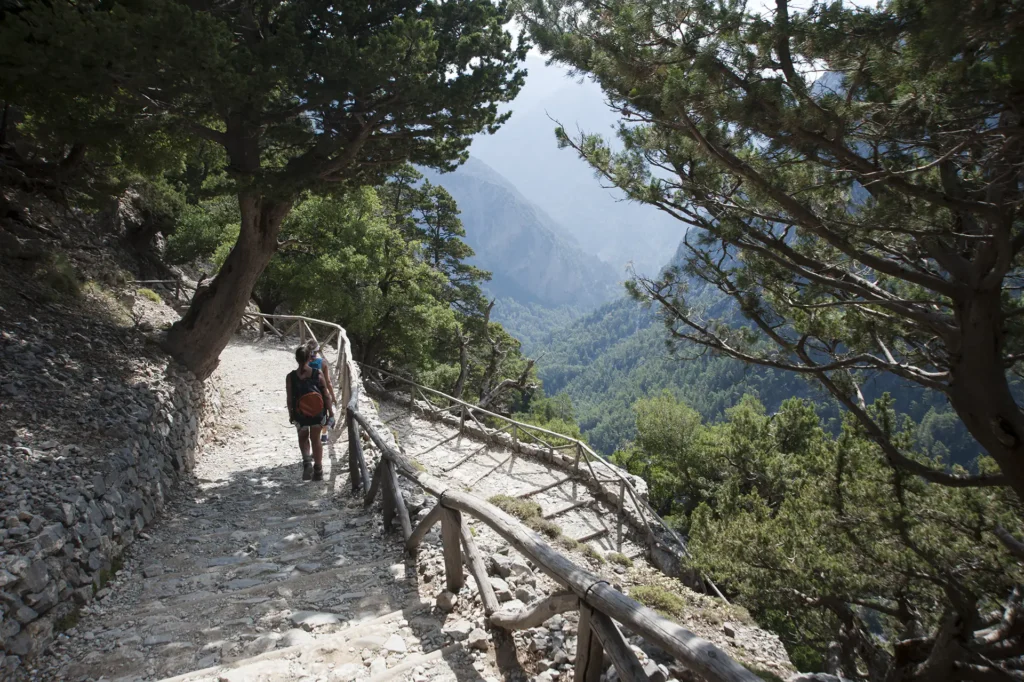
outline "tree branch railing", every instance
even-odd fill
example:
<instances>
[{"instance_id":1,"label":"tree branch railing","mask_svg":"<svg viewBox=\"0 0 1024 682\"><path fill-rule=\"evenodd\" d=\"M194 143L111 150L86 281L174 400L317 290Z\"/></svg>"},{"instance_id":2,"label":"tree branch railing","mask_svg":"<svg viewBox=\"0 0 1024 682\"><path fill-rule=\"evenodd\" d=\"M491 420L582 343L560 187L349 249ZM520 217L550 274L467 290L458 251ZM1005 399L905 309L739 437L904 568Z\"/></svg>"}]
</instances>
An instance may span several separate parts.
<instances>
[{"instance_id":1,"label":"tree branch railing","mask_svg":"<svg viewBox=\"0 0 1024 682\"><path fill-rule=\"evenodd\" d=\"M614 489L605 491L606 497L618 507L617 547L621 550L622 525L627 514L627 499L631 503L633 514L643 527L650 542L672 546L687 559L691 556L685 542L674 529L665 522L643 497L639 495L626 474L578 439L484 409L434 389L420 385L406 378L381 369L358 363L364 369L395 381L407 387L412 401L414 391L420 395L430 408L432 414L438 416L440 412L461 408L460 431L465 431L467 415L476 422L484 438L498 441L514 451L521 451L523 435L543 445L553 462L555 452L567 448L575 449L572 467L573 481L581 478L580 461L584 464L594 485L602 489L604 484L614 484ZM474 412L506 424L505 428L489 430L476 420ZM426 400L426 393L450 402L447 408L441 408ZM537 434L568 441L566 445L555 446ZM710 579L704 579L716 596L726 601L724 596ZM597 475L594 464L603 472L608 474L607 479ZM511 438L502 434L509 427L513 428ZM661 532L656 534L653 528L658 528Z\"/></svg>"},{"instance_id":2,"label":"tree branch railing","mask_svg":"<svg viewBox=\"0 0 1024 682\"><path fill-rule=\"evenodd\" d=\"M575 682L597 682L603 670L603 657L606 652L624 682L646 682L650 679L623 635L622 628L641 636L677 659L682 665L708 682L758 682L762 679L709 642L618 591L603 578L579 566L549 545L540 535L495 506L429 474L390 444L358 410L361 375L344 329L335 324L298 316L246 313L242 324L257 326L262 334L266 325L284 328L276 333L283 340L296 331L302 341L320 327L337 334L335 372L344 400L349 441L349 470L353 491L365 490L364 505L369 507L380 493L385 526L389 530L397 517L407 552L415 552L428 531L440 521L447 588L457 593L464 584L463 563L477 583L486 615L494 626L512 629L527 627L544 615L579 610L578 644L575 665ZM466 513L489 527L565 590L517 614L501 613L472 534L461 517ZM399 485L401 476L438 500L434 507L413 527ZM361 440L364 433L380 453L372 480L368 476Z\"/></svg>"}]
</instances>

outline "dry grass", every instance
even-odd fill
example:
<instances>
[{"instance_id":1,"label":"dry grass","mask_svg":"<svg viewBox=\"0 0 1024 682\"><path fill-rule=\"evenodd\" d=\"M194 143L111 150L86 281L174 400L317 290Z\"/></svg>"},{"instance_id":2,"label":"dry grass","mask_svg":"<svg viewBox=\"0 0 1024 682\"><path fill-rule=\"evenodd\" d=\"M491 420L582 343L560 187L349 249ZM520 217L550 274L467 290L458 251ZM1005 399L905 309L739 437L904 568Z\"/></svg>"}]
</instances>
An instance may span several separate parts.
<instances>
[{"instance_id":1,"label":"dry grass","mask_svg":"<svg viewBox=\"0 0 1024 682\"><path fill-rule=\"evenodd\" d=\"M633 565L633 561L624 554L617 552L607 554L606 559L611 562L630 569Z\"/></svg>"},{"instance_id":2,"label":"dry grass","mask_svg":"<svg viewBox=\"0 0 1024 682\"><path fill-rule=\"evenodd\" d=\"M695 618L715 626L730 622L753 624L753 620L748 611L740 606L726 603L719 599L694 592L675 579L661 575L635 585L629 589L629 596L641 603L657 611L669 619L682 623L688 618Z\"/></svg>"},{"instance_id":3,"label":"dry grass","mask_svg":"<svg viewBox=\"0 0 1024 682\"><path fill-rule=\"evenodd\" d=\"M541 516L541 507L538 503L505 495L496 495L491 497L488 501L500 509L524 521Z\"/></svg>"},{"instance_id":4,"label":"dry grass","mask_svg":"<svg viewBox=\"0 0 1024 682\"><path fill-rule=\"evenodd\" d=\"M570 537L564 535L560 525L542 517L542 508L538 503L505 495L494 495L488 501L507 513L518 518L531 529L546 536L561 548L571 551L577 551L585 557L600 565L606 563L606 559L597 549L586 543L581 543Z\"/></svg>"},{"instance_id":5,"label":"dry grass","mask_svg":"<svg viewBox=\"0 0 1024 682\"><path fill-rule=\"evenodd\" d=\"M151 301L155 303L162 303L163 301L162 297L158 293L151 289L147 288L141 288L137 290L138 294Z\"/></svg>"},{"instance_id":6,"label":"dry grass","mask_svg":"<svg viewBox=\"0 0 1024 682\"><path fill-rule=\"evenodd\" d=\"M588 543L582 543L580 551L583 555L601 565L606 564L606 559L598 550Z\"/></svg>"}]
</instances>

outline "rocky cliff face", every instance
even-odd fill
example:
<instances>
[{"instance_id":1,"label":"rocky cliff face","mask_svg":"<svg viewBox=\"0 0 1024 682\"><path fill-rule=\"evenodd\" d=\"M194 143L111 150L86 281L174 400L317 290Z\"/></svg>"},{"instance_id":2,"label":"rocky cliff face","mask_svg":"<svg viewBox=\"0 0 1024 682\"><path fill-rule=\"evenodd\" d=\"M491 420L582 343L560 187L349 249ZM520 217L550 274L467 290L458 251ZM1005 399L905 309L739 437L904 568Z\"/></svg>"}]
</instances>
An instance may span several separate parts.
<instances>
[{"instance_id":1,"label":"rocky cliff face","mask_svg":"<svg viewBox=\"0 0 1024 682\"><path fill-rule=\"evenodd\" d=\"M444 186L457 201L467 235L466 240L476 252L474 264L493 272L493 278L488 288L492 295L509 297L524 303L538 303L549 306L568 304L592 307L610 299L617 291L617 274L611 266L584 252L571 236L542 210L530 202L499 174L481 161L472 158L463 166L450 174L425 173L431 182Z\"/></svg>"}]
</instances>

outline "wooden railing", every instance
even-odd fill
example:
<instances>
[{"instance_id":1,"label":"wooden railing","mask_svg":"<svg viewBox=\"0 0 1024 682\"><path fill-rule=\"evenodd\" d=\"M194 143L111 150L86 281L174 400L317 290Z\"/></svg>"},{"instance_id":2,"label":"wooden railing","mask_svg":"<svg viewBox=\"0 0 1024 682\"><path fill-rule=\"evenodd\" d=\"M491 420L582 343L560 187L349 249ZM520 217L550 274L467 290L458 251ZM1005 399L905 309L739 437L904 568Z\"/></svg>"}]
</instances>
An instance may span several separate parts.
<instances>
[{"instance_id":1,"label":"wooden railing","mask_svg":"<svg viewBox=\"0 0 1024 682\"><path fill-rule=\"evenodd\" d=\"M293 316L270 316L249 314L248 323L284 321L290 326L284 332L275 325L271 329L283 338L293 332L312 334L315 326L326 325L337 332L336 352L335 373L346 400L350 476L354 490L363 489L365 507L369 507L380 493L385 526L389 531L397 516L407 551L414 553L428 531L440 521L447 589L456 593L464 586L463 563L476 582L486 613L493 625L507 629L535 627L554 614L579 609L575 682L598 682L603 671L603 655L607 652L621 679L630 682L646 682L649 678L623 634L620 625L654 643L707 682L761 682L761 678L729 657L724 651L613 588L605 579L579 566L549 545L541 536L495 506L425 472L390 443L358 409L361 374L344 331L339 325ZM487 575L482 556L467 525L461 518L466 513L488 526L565 590L515 614L498 612L498 602ZM437 499L434 506L414 528L399 486L399 475ZM360 431L373 442L381 456L368 482Z\"/></svg>"},{"instance_id":2,"label":"wooden railing","mask_svg":"<svg viewBox=\"0 0 1024 682\"><path fill-rule=\"evenodd\" d=\"M603 654L607 652L622 680L641 682L649 679L617 623L662 648L707 682L758 682L762 679L727 656L722 650L614 589L606 580L579 566L547 544L541 536L495 506L422 471L387 442L362 414L352 409L350 428L359 425L382 453L363 503L368 508L380 492L386 530L397 516L408 551L414 552L430 528L440 521L447 589L457 593L464 584L462 565L466 565L477 584L485 612L493 625L509 629L533 627L561 611L580 610L575 671L576 682L598 682L603 671ZM566 590L516 614L498 613L498 601L489 580L480 552L461 514L469 514L493 530ZM438 502L416 527L412 527L398 481L399 474L436 498Z\"/></svg>"},{"instance_id":3,"label":"wooden railing","mask_svg":"<svg viewBox=\"0 0 1024 682\"><path fill-rule=\"evenodd\" d=\"M622 525L630 507L636 521L644 528L650 544L664 543L670 551L690 559L688 547L678 533L660 517L643 496L639 495L626 473L596 453L588 444L575 438L489 411L431 388L420 385L402 376L358 363L369 374L377 374L407 387L411 398L417 396L436 418L445 413L460 412L459 429L465 431L468 419L474 422L480 436L516 451L521 450L521 442L530 441L547 450L553 462L557 451L569 450L573 452L572 474L574 483L579 476L581 461L590 475L590 482L599 487L609 483L618 487L609 497L619 511L617 522L617 550L621 552ZM479 421L477 414L505 425L501 428L489 429ZM727 601L711 579L704 579L705 583L717 597ZM427 395L436 396L446 403L446 407L437 406ZM554 445L553 441L562 441L566 444ZM606 477L599 476L597 470L601 471ZM537 434L548 436L546 440Z\"/></svg>"}]
</instances>

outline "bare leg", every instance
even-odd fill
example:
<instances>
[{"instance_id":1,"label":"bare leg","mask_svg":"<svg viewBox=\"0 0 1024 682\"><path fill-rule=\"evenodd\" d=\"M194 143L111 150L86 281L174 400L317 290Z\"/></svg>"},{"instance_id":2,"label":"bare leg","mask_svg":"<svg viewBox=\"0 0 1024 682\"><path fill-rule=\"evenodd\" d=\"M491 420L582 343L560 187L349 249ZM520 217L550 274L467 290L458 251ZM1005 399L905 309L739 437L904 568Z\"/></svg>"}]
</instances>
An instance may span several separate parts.
<instances>
[{"instance_id":1,"label":"bare leg","mask_svg":"<svg viewBox=\"0 0 1024 682\"><path fill-rule=\"evenodd\" d=\"M323 448L320 437L322 426L316 425L309 428L309 435L308 442L312 448L312 457L315 468L322 468Z\"/></svg>"},{"instance_id":2,"label":"bare leg","mask_svg":"<svg viewBox=\"0 0 1024 682\"><path fill-rule=\"evenodd\" d=\"M310 431L309 427L304 427L298 430L298 436L299 446L303 462L309 462L311 458L311 454ZM315 440L319 443L319 437Z\"/></svg>"}]
</instances>

